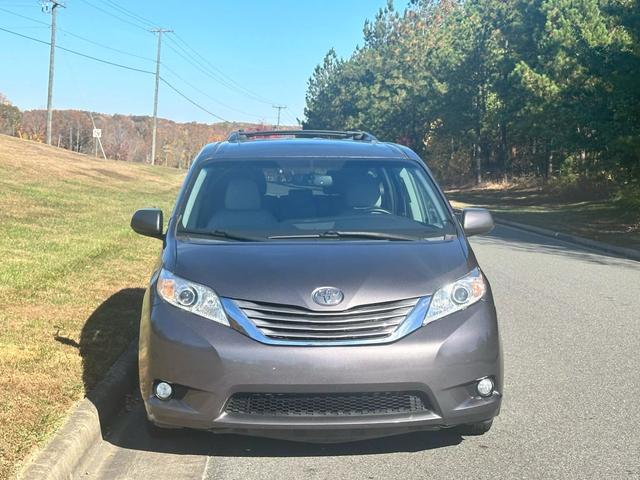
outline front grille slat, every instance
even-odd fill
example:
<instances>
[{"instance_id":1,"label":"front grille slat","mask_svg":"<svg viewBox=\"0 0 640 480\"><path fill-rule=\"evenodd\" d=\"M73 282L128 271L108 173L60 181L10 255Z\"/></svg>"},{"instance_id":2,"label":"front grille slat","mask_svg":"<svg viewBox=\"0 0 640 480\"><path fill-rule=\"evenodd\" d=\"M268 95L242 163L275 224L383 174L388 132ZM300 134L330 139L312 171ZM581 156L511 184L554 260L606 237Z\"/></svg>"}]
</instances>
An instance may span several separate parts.
<instances>
[{"instance_id":1,"label":"front grille slat","mask_svg":"<svg viewBox=\"0 0 640 480\"><path fill-rule=\"evenodd\" d=\"M388 415L424 413L429 411L428 404L422 392L363 392L361 393L283 394L275 393L235 393L226 404L225 411L230 414L274 417L330 417L353 416Z\"/></svg>"},{"instance_id":2,"label":"front grille slat","mask_svg":"<svg viewBox=\"0 0 640 480\"><path fill-rule=\"evenodd\" d=\"M390 319L377 322L373 322L367 321L363 323L338 324L328 323L306 323L302 325L295 323L283 323L269 322L257 319L253 319L256 326L265 328L281 330L304 331L334 331L338 332L353 331L382 328L399 325L403 321L404 317L394 317Z\"/></svg>"},{"instance_id":3,"label":"front grille slat","mask_svg":"<svg viewBox=\"0 0 640 480\"><path fill-rule=\"evenodd\" d=\"M301 307L242 300L233 300L248 319L267 337L281 341L297 342L306 340L328 344L333 341L373 339L382 340L391 335L405 320L417 303L417 298L358 306L340 311L314 310Z\"/></svg>"},{"instance_id":4,"label":"front grille slat","mask_svg":"<svg viewBox=\"0 0 640 480\"><path fill-rule=\"evenodd\" d=\"M261 319L282 322L319 323L348 323L369 321L373 321L406 316L412 307L407 307L390 311L382 314L374 314L330 316L325 315L319 316L312 314L301 313L296 315L289 315L273 314L251 310L252 309L244 309L245 315L252 319Z\"/></svg>"},{"instance_id":5,"label":"front grille slat","mask_svg":"<svg viewBox=\"0 0 640 480\"><path fill-rule=\"evenodd\" d=\"M393 326L385 329L376 329L378 330L364 332L360 331L355 331L339 333L340 332L320 332L316 331L294 332L284 332L270 329L262 328L263 333L268 336L274 338L307 339L323 339L336 340L354 338L364 338L386 336L393 332L393 330L397 327Z\"/></svg>"},{"instance_id":6,"label":"front grille slat","mask_svg":"<svg viewBox=\"0 0 640 480\"><path fill-rule=\"evenodd\" d=\"M406 307L413 307L418 299L414 298L378 304L372 304L355 307L349 310L337 311L313 311L300 307L277 304L260 303L243 300L235 300L239 307L243 309L250 309L263 311L271 313L279 313L296 315L309 313L319 316L334 316L358 314L366 314L386 311Z\"/></svg>"}]
</instances>

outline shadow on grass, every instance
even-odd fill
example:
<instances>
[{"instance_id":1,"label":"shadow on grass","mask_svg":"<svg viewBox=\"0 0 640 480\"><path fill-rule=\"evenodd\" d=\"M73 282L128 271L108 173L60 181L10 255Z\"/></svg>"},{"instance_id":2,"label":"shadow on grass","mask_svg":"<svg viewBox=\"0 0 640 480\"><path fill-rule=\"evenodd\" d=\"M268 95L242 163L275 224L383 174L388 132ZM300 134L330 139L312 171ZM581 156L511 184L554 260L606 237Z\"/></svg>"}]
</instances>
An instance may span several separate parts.
<instances>
[{"instance_id":1,"label":"shadow on grass","mask_svg":"<svg viewBox=\"0 0 640 480\"><path fill-rule=\"evenodd\" d=\"M121 403L112 401L113 394L119 394L123 398L135 385L124 385L116 379L123 377L122 367L133 359L117 362L121 355L138 336L139 323L144 290L140 288L130 288L118 291L103 302L87 319L82 329L79 342L61 335L59 330L54 336L55 340L63 344L77 348L82 358L84 389L87 397L97 409L101 424L105 425L103 419L108 418L121 407ZM99 381L105 382L99 389L95 388Z\"/></svg>"},{"instance_id":2,"label":"shadow on grass","mask_svg":"<svg viewBox=\"0 0 640 480\"><path fill-rule=\"evenodd\" d=\"M141 309L144 292L143 288L131 288L118 291L102 303L88 318L82 330L79 348L83 363L83 382L88 396L95 386L104 376L109 369L128 346L138 335Z\"/></svg>"}]
</instances>

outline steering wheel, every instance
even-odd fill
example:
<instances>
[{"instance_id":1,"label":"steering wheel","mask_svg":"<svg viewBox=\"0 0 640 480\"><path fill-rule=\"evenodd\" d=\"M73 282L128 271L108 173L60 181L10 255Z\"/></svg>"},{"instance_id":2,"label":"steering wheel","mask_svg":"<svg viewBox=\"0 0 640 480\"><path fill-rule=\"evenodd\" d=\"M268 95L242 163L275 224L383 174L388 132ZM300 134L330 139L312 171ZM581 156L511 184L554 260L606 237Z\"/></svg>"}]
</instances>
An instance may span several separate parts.
<instances>
[{"instance_id":1,"label":"steering wheel","mask_svg":"<svg viewBox=\"0 0 640 480\"><path fill-rule=\"evenodd\" d=\"M368 214L369 213L380 214L392 215L392 212L389 211L385 209L378 207L374 207L367 209Z\"/></svg>"}]
</instances>

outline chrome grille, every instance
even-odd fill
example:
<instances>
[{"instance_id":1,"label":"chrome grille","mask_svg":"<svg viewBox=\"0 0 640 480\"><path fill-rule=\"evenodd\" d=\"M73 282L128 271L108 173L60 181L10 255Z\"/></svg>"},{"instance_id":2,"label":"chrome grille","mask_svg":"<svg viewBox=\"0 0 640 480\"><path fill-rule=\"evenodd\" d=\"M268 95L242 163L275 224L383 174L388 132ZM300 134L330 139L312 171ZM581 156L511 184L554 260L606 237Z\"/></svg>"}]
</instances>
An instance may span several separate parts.
<instances>
[{"instance_id":1,"label":"chrome grille","mask_svg":"<svg viewBox=\"0 0 640 480\"><path fill-rule=\"evenodd\" d=\"M359 340L382 339L391 335L403 322L417 302L419 298L365 305L342 311L317 311L294 306L234 300L247 318L267 337L280 340L325 342L355 339Z\"/></svg>"}]
</instances>

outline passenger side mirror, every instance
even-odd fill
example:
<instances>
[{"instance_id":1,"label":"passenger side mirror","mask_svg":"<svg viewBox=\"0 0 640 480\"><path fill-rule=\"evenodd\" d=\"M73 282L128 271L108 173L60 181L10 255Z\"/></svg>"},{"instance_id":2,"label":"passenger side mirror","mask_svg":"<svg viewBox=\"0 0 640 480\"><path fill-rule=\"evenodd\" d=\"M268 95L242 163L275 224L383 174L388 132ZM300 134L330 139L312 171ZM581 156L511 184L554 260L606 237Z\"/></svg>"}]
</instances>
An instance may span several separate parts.
<instances>
[{"instance_id":1,"label":"passenger side mirror","mask_svg":"<svg viewBox=\"0 0 640 480\"><path fill-rule=\"evenodd\" d=\"M462 211L462 224L464 231L467 236L486 234L493 230L495 224L491 214L488 210L481 208L467 208Z\"/></svg>"},{"instance_id":2,"label":"passenger side mirror","mask_svg":"<svg viewBox=\"0 0 640 480\"><path fill-rule=\"evenodd\" d=\"M162 210L155 208L148 208L146 209L140 209L135 212L131 220L131 228L137 233L142 235L161 239L164 237L163 232L163 214Z\"/></svg>"}]
</instances>

